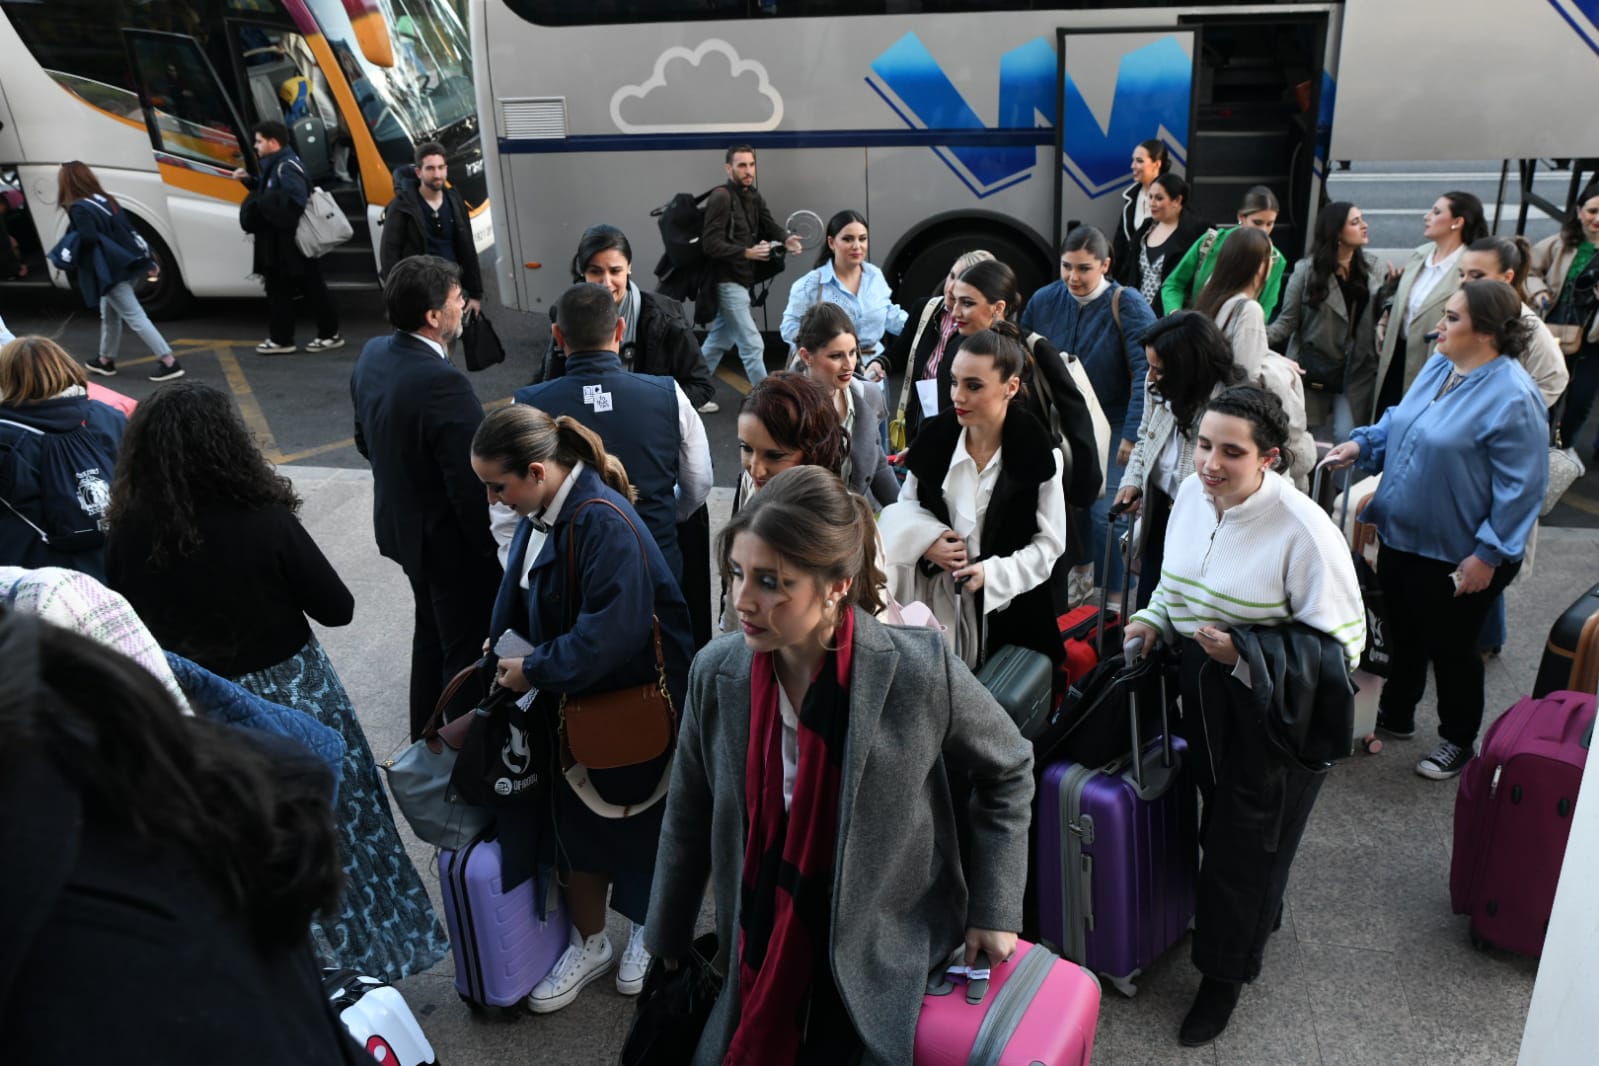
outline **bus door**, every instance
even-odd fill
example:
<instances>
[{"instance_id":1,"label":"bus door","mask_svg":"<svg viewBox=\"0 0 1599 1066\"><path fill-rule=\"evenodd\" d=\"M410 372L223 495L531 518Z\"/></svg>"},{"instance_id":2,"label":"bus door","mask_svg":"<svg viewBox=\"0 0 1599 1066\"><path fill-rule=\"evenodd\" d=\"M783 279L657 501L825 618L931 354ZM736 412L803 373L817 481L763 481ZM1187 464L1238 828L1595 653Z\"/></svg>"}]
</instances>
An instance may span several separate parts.
<instances>
[{"instance_id":1,"label":"bus door","mask_svg":"<svg viewBox=\"0 0 1599 1066\"><path fill-rule=\"evenodd\" d=\"M244 128L229 96L197 39L187 35L126 29L125 37L155 158L167 194L170 235L186 277L223 277L249 271L249 264L239 256L242 234L237 224L238 208L247 191L232 175L234 169L245 165Z\"/></svg>"},{"instance_id":2,"label":"bus door","mask_svg":"<svg viewBox=\"0 0 1599 1066\"><path fill-rule=\"evenodd\" d=\"M1096 225L1109 235L1120 222L1124 191L1131 183L1131 154L1140 141L1158 139L1165 144L1179 173L1190 169L1199 33L1196 27L1148 28L1058 29L1055 140L1060 165L1054 169L1055 192L1054 247L1058 248L1063 235L1078 222Z\"/></svg>"}]
</instances>

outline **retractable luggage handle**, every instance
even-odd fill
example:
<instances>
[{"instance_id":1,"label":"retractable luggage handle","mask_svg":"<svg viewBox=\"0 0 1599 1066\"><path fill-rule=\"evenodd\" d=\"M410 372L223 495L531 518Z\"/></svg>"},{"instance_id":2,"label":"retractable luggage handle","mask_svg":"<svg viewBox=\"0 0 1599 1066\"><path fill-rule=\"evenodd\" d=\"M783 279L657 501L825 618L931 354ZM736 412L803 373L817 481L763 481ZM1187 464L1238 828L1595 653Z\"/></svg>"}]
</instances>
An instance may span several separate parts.
<instances>
[{"instance_id":1,"label":"retractable luggage handle","mask_svg":"<svg viewBox=\"0 0 1599 1066\"><path fill-rule=\"evenodd\" d=\"M1118 681L1134 681L1153 670L1158 675L1162 737L1163 743L1162 769L1169 770L1173 768L1175 759L1171 738L1168 711L1166 672L1158 663L1159 646L1153 647L1148 657L1137 658L1145 640L1142 636L1133 638L1124 645L1124 654L1127 658L1127 664L1119 676ZM1145 789L1143 770L1143 749L1137 691L1129 686L1129 717L1132 748L1132 764L1135 786L1142 795Z\"/></svg>"},{"instance_id":2,"label":"retractable luggage handle","mask_svg":"<svg viewBox=\"0 0 1599 1066\"><path fill-rule=\"evenodd\" d=\"M1112 505L1109 514L1106 552L1101 572L1102 576L1110 572L1112 558L1117 546L1115 534L1117 520L1127 511L1132 501L1123 501ZM1104 661L1104 640L1110 588L1106 582L1101 590L1099 609L1099 623L1096 628L1095 649L1097 661ZM1132 572L1128 560L1124 560L1120 615L1124 625L1130 593Z\"/></svg>"},{"instance_id":3,"label":"retractable luggage handle","mask_svg":"<svg viewBox=\"0 0 1599 1066\"><path fill-rule=\"evenodd\" d=\"M1351 489L1355 466L1353 462L1342 470L1344 481L1342 495L1343 500L1339 522L1340 529L1346 529L1351 505ZM1310 495L1313 500L1320 498L1320 489L1326 468L1325 463L1319 463L1314 470L1312 479Z\"/></svg>"}]
</instances>

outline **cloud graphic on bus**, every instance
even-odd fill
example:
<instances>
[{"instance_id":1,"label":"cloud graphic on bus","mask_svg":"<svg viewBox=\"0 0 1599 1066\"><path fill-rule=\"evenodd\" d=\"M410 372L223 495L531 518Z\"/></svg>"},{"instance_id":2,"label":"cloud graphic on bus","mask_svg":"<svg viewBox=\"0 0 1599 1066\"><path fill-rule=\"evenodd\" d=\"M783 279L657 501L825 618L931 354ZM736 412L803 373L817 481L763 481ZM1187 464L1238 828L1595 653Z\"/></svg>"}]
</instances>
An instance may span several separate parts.
<instances>
[{"instance_id":1,"label":"cloud graphic on bus","mask_svg":"<svg viewBox=\"0 0 1599 1066\"><path fill-rule=\"evenodd\" d=\"M697 133L764 131L775 129L781 122L784 110L782 97L772 85L766 68L759 62L741 58L731 43L714 38L705 40L692 50L683 46L669 47L657 58L652 75L642 84L623 86L611 97L610 116L618 129L627 134L664 132ZM720 122L686 121L690 116L698 120L714 107L721 115ZM630 115L624 118L624 106Z\"/></svg>"}]
</instances>

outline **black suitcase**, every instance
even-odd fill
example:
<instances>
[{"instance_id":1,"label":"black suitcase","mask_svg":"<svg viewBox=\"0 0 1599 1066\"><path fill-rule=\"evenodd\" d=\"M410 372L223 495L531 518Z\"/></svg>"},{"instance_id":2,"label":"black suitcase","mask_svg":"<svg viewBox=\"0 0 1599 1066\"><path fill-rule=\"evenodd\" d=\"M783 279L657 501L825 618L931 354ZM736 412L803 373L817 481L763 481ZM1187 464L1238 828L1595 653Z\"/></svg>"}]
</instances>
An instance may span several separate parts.
<instances>
[{"instance_id":1,"label":"black suitcase","mask_svg":"<svg viewBox=\"0 0 1599 1066\"><path fill-rule=\"evenodd\" d=\"M1035 650L1007 644L1001 648L983 664L976 677L1009 714L1025 739L1032 740L1041 732L1048 720L1053 706L1053 665L1047 656Z\"/></svg>"},{"instance_id":2,"label":"black suitcase","mask_svg":"<svg viewBox=\"0 0 1599 1066\"><path fill-rule=\"evenodd\" d=\"M1566 690L1592 694L1599 683L1599 585L1595 585L1581 596L1554 622L1540 664L1532 694L1536 698L1542 698L1555 691Z\"/></svg>"}]
</instances>

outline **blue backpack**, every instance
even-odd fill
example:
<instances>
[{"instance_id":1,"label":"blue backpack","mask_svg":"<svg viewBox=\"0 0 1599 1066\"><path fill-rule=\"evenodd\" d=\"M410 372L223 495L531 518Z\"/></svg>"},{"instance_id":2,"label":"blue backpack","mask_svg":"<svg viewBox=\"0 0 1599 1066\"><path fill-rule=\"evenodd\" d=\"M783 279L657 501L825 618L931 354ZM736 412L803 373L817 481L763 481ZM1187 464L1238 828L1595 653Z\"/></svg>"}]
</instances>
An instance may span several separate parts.
<instances>
[{"instance_id":1,"label":"blue backpack","mask_svg":"<svg viewBox=\"0 0 1599 1066\"><path fill-rule=\"evenodd\" d=\"M0 444L0 503L31 528L49 548L60 552L73 553L102 549L106 540L106 514L110 500L115 457L107 453L106 443L84 422L64 433L47 433L18 422L0 419L0 426L41 437L36 477L38 496L32 515L24 514L11 500L18 483L18 464L25 461L17 436Z\"/></svg>"}]
</instances>

